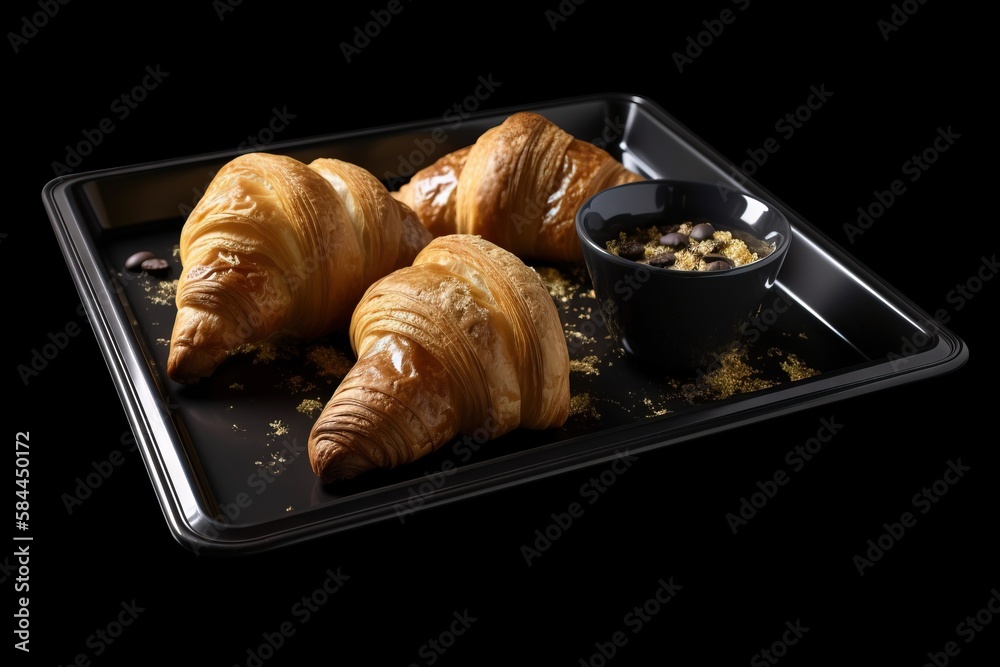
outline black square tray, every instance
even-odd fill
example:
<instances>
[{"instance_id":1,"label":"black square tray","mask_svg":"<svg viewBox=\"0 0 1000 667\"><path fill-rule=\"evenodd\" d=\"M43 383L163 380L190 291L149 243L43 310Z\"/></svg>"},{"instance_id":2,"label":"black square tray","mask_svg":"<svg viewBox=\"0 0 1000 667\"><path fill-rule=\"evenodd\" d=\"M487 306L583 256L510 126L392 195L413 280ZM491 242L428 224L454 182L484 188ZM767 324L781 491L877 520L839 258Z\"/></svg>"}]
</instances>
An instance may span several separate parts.
<instances>
[{"instance_id":1,"label":"black square tray","mask_svg":"<svg viewBox=\"0 0 1000 667\"><path fill-rule=\"evenodd\" d=\"M41 195L128 417L171 533L193 552L224 555L262 551L381 520L406 520L414 511L751 423L793 411L949 372L968 360L965 344L704 143L661 108L640 96L612 93L484 112L462 119L443 118L272 145L267 150L306 160L333 156L367 168L396 189L415 169L473 141L513 112L528 109L541 113L571 134L596 143L647 177L710 181L739 189L774 202L791 220L794 238L777 285L738 352L690 376L653 377L628 363L609 341L583 265L536 265L558 305L571 355L572 414L563 428L540 432L518 431L491 441L476 433L457 439L430 456L391 472L374 472L342 485L322 486L309 467L306 444L312 422L353 360L346 338L339 333L318 341L274 341L230 358L210 380L190 388L168 380L165 365L175 311L173 291L180 268L175 252L183 222L218 168L238 154L234 151L60 177L47 184ZM173 260L172 272L163 279L123 271L124 259L142 249Z\"/></svg>"}]
</instances>

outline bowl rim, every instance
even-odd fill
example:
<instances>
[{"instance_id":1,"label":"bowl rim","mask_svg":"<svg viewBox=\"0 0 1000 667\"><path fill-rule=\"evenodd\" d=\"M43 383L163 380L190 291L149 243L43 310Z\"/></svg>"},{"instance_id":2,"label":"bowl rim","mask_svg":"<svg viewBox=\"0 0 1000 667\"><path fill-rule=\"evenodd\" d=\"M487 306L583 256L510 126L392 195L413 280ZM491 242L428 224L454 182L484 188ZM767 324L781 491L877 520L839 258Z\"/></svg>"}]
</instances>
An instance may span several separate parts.
<instances>
[{"instance_id":1,"label":"bowl rim","mask_svg":"<svg viewBox=\"0 0 1000 667\"><path fill-rule=\"evenodd\" d=\"M783 259L791 242L792 226L787 216L771 201L760 196L708 181L685 179L657 178L630 182L613 186L590 196L578 209L574 217L577 234L581 243L606 260L624 267L641 267L656 274L675 276L679 279L721 279L728 276L762 270L772 263ZM597 244L587 231L584 222L585 215L594 200L612 190L631 188L656 186L666 184L674 184L685 187L725 189L734 194L752 198L764 205L779 218L782 229L778 230L782 240L769 255L755 261L723 271L705 271L672 269L668 267L659 267L641 263L612 254L606 249Z\"/></svg>"}]
</instances>

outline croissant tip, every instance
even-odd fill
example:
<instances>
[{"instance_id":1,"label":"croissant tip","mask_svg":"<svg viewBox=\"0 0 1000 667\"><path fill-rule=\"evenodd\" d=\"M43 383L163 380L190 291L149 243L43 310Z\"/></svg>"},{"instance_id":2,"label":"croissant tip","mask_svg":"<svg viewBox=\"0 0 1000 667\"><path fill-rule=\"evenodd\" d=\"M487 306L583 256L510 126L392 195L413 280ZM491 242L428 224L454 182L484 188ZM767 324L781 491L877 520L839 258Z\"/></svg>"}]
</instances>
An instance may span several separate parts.
<instances>
[{"instance_id":1,"label":"croissant tip","mask_svg":"<svg viewBox=\"0 0 1000 667\"><path fill-rule=\"evenodd\" d=\"M373 469L372 463L337 441L319 437L310 441L309 446L314 473L319 477L324 484L329 484L352 479L363 473Z\"/></svg>"},{"instance_id":2,"label":"croissant tip","mask_svg":"<svg viewBox=\"0 0 1000 667\"><path fill-rule=\"evenodd\" d=\"M176 343L171 349L168 359L167 368L168 376L176 382L183 384L194 384L212 374L226 356L225 352L221 355L217 352Z\"/></svg>"}]
</instances>

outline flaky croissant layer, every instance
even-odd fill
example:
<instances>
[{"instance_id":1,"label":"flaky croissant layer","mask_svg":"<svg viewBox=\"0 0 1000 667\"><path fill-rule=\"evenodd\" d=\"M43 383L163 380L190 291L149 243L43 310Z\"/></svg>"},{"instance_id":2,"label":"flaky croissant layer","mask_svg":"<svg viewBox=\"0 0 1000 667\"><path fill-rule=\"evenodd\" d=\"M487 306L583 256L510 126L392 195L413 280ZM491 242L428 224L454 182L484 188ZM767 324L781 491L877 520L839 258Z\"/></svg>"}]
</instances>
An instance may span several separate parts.
<instances>
[{"instance_id":1,"label":"flaky croissant layer","mask_svg":"<svg viewBox=\"0 0 1000 667\"><path fill-rule=\"evenodd\" d=\"M582 261L583 256L575 226L575 214L587 199L604 189L644 178L625 167L609 153L594 144L575 138L537 112L518 112L508 117L503 123L484 132L474 144L449 153L414 175L392 195L411 207L434 236L456 233L479 235L526 260Z\"/></svg>"},{"instance_id":2,"label":"flaky croissant layer","mask_svg":"<svg viewBox=\"0 0 1000 667\"><path fill-rule=\"evenodd\" d=\"M349 334L358 361L335 391L312 429L307 447L313 470L324 482L352 478L368 470L393 468L429 454L459 435L486 430L492 439L518 428L543 429L562 426L569 414L569 354L559 315L552 299L536 272L511 253L476 235L453 234L436 238L419 253L412 265L395 271L370 286L354 311Z\"/></svg>"},{"instance_id":3,"label":"flaky croissant layer","mask_svg":"<svg viewBox=\"0 0 1000 667\"><path fill-rule=\"evenodd\" d=\"M252 153L235 158L220 169L184 225L180 239L180 257L183 267L176 295L177 312L170 344L168 375L177 382L193 383L212 374L218 365L243 344L261 341L278 332L307 339L347 327L355 304L372 281L408 264L432 237L408 206L393 199L378 178L357 165L334 159L318 159L309 164L278 154Z\"/></svg>"}]
</instances>

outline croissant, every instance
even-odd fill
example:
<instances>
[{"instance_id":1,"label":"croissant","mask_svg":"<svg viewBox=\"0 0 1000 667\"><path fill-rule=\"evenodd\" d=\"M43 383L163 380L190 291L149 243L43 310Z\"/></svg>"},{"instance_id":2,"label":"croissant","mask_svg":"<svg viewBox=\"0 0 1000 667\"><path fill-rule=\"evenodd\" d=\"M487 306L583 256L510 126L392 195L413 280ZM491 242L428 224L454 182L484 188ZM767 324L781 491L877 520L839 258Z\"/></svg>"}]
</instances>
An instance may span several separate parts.
<instances>
[{"instance_id":1,"label":"croissant","mask_svg":"<svg viewBox=\"0 0 1000 667\"><path fill-rule=\"evenodd\" d=\"M171 336L167 370L172 380L189 384L211 375L221 362L244 343L259 342L278 332L306 339L347 328L354 307L369 284L396 269L407 265L432 238L409 207L395 200L373 174L354 164L324 157L307 164L290 157L265 153L249 153L235 158L221 168L184 224L180 238L180 258L183 268L176 292L177 312Z\"/></svg>"},{"instance_id":2,"label":"croissant","mask_svg":"<svg viewBox=\"0 0 1000 667\"><path fill-rule=\"evenodd\" d=\"M627 169L607 152L594 144L577 139L541 115L533 112L518 112L508 117L503 123L484 132L475 143L448 154L416 173L392 195L411 207L434 236L455 233L479 235L524 259L552 261L582 261L583 256L575 226L575 213L589 197L612 186L643 179L640 175Z\"/></svg>"},{"instance_id":3,"label":"croissant","mask_svg":"<svg viewBox=\"0 0 1000 667\"><path fill-rule=\"evenodd\" d=\"M307 446L312 469L325 482L349 479L372 469L390 469L427 455L459 435L486 431L492 439L517 428L544 429L564 425L569 413L569 354L556 305L536 272L511 253L478 236L456 234L437 237L420 252L410 267L400 269L372 284L354 311L348 334L358 360L338 386L312 428Z\"/></svg>"}]
</instances>

